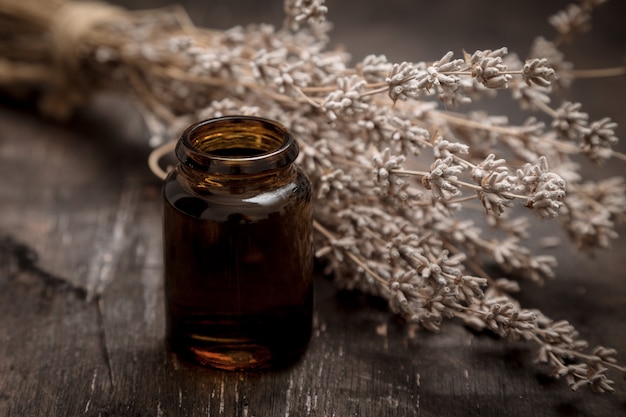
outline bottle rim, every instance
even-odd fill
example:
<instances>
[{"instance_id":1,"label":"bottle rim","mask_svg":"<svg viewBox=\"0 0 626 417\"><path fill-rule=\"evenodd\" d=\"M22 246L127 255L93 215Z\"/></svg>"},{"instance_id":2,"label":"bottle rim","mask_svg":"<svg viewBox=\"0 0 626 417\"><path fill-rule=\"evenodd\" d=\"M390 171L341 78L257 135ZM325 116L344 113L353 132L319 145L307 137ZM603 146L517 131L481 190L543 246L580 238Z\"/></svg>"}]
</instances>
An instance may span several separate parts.
<instances>
[{"instance_id":1,"label":"bottle rim","mask_svg":"<svg viewBox=\"0 0 626 417\"><path fill-rule=\"evenodd\" d=\"M256 174L287 167L295 161L299 152L298 143L286 127L277 121L261 117L253 116L231 115L205 120L191 125L183 132L177 144L175 153L179 161L185 166L195 170L207 173L236 175L241 174ZM236 149L243 148L259 151L250 155L223 155L216 153L221 150ZM243 146L236 146L240 141Z\"/></svg>"}]
</instances>

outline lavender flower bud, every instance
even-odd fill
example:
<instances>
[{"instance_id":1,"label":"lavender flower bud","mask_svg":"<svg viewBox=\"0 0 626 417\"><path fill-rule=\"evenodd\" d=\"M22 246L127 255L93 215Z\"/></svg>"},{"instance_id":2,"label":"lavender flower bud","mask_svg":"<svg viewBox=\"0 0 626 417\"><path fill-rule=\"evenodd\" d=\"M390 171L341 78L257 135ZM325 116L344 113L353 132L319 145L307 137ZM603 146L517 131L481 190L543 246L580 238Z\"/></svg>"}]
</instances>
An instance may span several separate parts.
<instances>
[{"instance_id":1,"label":"lavender flower bud","mask_svg":"<svg viewBox=\"0 0 626 417\"><path fill-rule=\"evenodd\" d=\"M547 59L543 58L541 59L534 59L527 61L524 65L522 72L522 77L527 84L528 85L536 84L542 87L549 87L555 79L555 71L548 64Z\"/></svg>"}]
</instances>

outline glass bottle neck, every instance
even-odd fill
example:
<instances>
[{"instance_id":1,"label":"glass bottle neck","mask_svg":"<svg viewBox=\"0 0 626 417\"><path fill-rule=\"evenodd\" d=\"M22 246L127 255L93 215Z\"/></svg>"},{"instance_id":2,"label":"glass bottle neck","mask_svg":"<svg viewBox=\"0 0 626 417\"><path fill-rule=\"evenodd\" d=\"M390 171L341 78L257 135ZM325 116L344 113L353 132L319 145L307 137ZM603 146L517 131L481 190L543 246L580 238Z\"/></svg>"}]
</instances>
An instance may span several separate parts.
<instances>
[{"instance_id":1,"label":"glass bottle neck","mask_svg":"<svg viewBox=\"0 0 626 417\"><path fill-rule=\"evenodd\" d=\"M213 174L234 175L257 174L267 171L286 167L294 162L298 154L298 144L286 128L276 122L261 118L246 116L228 116L198 123L191 126L183 133L176 148L176 156L183 165L198 171Z\"/></svg>"},{"instance_id":2,"label":"glass bottle neck","mask_svg":"<svg viewBox=\"0 0 626 417\"><path fill-rule=\"evenodd\" d=\"M177 172L184 178L190 187L197 190L208 189L221 190L239 194L246 190L263 188L264 184L275 186L283 182L288 183L296 174L293 164L298 154L298 144L286 128L278 123L263 118L244 116L228 116L198 123L189 127L182 135L176 147L176 155L180 162Z\"/></svg>"}]
</instances>

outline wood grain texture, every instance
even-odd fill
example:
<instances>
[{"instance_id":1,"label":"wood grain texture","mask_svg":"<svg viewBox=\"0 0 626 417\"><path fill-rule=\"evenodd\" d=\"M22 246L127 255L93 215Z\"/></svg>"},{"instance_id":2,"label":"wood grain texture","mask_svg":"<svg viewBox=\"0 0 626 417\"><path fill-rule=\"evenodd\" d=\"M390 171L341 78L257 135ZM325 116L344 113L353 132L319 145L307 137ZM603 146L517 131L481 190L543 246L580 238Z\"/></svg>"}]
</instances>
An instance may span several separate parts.
<instances>
[{"instance_id":1,"label":"wood grain texture","mask_svg":"<svg viewBox=\"0 0 626 417\"><path fill-rule=\"evenodd\" d=\"M160 185L144 164L149 150L140 120L125 104L106 98L87 107L66 127L37 118L33 110L4 99L0 105L0 344L0 416L338 416L617 416L626 414L626 381L619 379L613 395L570 392L566 385L543 376L533 366L534 346L522 342L508 343L486 335L473 333L455 323L447 323L440 334L417 333L390 315L380 300L359 294L337 291L328 277L317 275L315 329L311 345L301 360L289 369L264 373L230 373L197 368L178 360L165 351L162 282ZM620 363L626 363L626 334L623 323L626 304L625 257L626 239L616 240L614 249L591 260L566 248L554 252L561 261L557 279L539 290L528 284L522 299L526 306L537 307L556 319L569 319L591 343L618 348ZM624 108L624 81L617 82L599 98L584 87L576 93L591 101L589 111L626 122L616 108ZM412 29L404 14L397 29L391 20L381 20L380 33L391 39L404 39ZM369 7L360 8L352 24L353 33L360 34L367 21ZM359 46L346 27L338 37ZM396 44L394 55L408 54L408 44ZM623 176L624 166L610 163L608 169ZM201 12L204 2L185 2ZM336 17L346 22L349 9Z\"/></svg>"}]
</instances>

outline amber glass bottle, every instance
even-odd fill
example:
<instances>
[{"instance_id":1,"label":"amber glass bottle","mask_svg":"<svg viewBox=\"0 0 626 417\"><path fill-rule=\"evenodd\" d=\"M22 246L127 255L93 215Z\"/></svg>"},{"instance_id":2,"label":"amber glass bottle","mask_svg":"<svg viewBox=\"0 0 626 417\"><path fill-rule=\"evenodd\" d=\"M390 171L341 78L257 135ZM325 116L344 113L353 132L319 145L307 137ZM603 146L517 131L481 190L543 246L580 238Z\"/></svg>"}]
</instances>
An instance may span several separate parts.
<instances>
[{"instance_id":1,"label":"amber glass bottle","mask_svg":"<svg viewBox=\"0 0 626 417\"><path fill-rule=\"evenodd\" d=\"M231 116L206 121L190 126L181 137L175 149L179 164L166 178L164 186L164 241L167 338L173 351L199 364L223 369L238 370L283 366L292 362L304 351L311 335L313 298L312 280L313 256L311 190L309 180L294 162L298 154L298 145L294 138L282 125L266 119L240 116Z\"/></svg>"}]
</instances>

